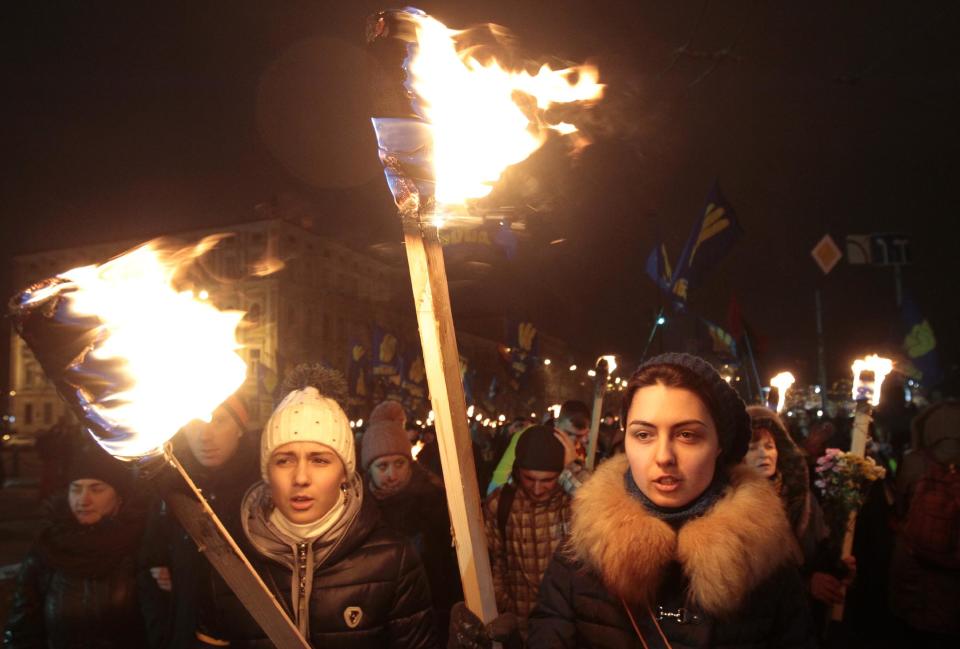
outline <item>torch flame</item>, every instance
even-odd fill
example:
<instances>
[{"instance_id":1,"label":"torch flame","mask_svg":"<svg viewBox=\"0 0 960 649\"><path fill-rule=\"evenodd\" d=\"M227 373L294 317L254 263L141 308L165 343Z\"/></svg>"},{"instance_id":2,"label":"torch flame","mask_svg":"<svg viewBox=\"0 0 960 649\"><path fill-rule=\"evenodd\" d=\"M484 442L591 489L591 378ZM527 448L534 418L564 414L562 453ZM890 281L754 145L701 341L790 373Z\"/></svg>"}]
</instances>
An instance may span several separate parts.
<instances>
[{"instance_id":1,"label":"torch flame","mask_svg":"<svg viewBox=\"0 0 960 649\"><path fill-rule=\"evenodd\" d=\"M566 122L548 123L544 112L555 104L596 101L602 97L604 86L598 82L598 71L595 66L584 65L556 70L545 64L535 73L505 70L496 60L481 63L456 41L464 33L449 29L444 24L421 12L410 10L417 32L417 47L408 67L413 92L422 100L419 107L423 117L433 126L433 165L436 181L435 197L438 205L457 205L486 196L507 167L523 161L545 143L550 129L567 136L578 131L576 126ZM517 100L524 95L531 97L537 110L528 105L526 113Z\"/></svg>"},{"instance_id":2,"label":"torch flame","mask_svg":"<svg viewBox=\"0 0 960 649\"><path fill-rule=\"evenodd\" d=\"M856 359L852 365L853 379L852 395L854 400L868 398L872 406L879 406L882 384L885 378L893 370L893 364L891 360L874 354L861 359ZM874 378L873 382L863 380L860 375L865 371L873 372Z\"/></svg>"},{"instance_id":3,"label":"torch flame","mask_svg":"<svg viewBox=\"0 0 960 649\"><path fill-rule=\"evenodd\" d=\"M778 389L778 395L777 413L782 412L784 408L787 390L795 383L795 379L791 372L780 372L770 380L770 385Z\"/></svg>"},{"instance_id":4,"label":"torch flame","mask_svg":"<svg viewBox=\"0 0 960 649\"><path fill-rule=\"evenodd\" d=\"M175 289L172 281L182 266L214 246L219 238L208 238L197 245L172 253L163 251L152 241L105 263L75 268L58 276L62 281L30 296L31 303L58 294L72 316L94 319L98 323L96 341L87 356L118 372L109 378L116 389L99 396L89 407L110 428L122 433L114 439L97 439L106 450L119 458L132 459L157 453L168 439L192 419L209 419L214 409L244 383L247 365L237 353L236 328L244 314L239 311L220 311L206 299L195 297L193 291Z\"/></svg>"},{"instance_id":5,"label":"torch flame","mask_svg":"<svg viewBox=\"0 0 960 649\"><path fill-rule=\"evenodd\" d=\"M414 460L416 460L418 456L424 447L424 443L422 440L418 440L411 448L411 455Z\"/></svg>"},{"instance_id":6,"label":"torch flame","mask_svg":"<svg viewBox=\"0 0 960 649\"><path fill-rule=\"evenodd\" d=\"M613 355L606 355L601 357L601 361L602 360L606 361L608 371L608 375L609 375L616 371L617 367L616 357Z\"/></svg>"}]
</instances>

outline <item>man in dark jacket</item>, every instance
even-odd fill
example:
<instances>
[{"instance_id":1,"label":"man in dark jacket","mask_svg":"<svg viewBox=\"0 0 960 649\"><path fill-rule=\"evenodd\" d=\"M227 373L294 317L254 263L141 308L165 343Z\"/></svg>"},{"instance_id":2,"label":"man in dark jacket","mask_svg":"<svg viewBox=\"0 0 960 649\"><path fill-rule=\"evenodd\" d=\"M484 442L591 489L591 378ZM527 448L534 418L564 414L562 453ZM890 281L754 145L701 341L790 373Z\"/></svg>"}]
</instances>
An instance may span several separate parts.
<instances>
[{"instance_id":1,"label":"man in dark jacket","mask_svg":"<svg viewBox=\"0 0 960 649\"><path fill-rule=\"evenodd\" d=\"M216 627L231 623L219 615L218 596L228 588L162 501L157 499L152 509L139 560L138 586L151 649L178 649L195 647L198 621L202 616L206 625ZM245 430L248 422L247 412L240 398L233 396L216 410L210 423L192 421L174 440L174 452L234 539L241 539L240 506L245 491L259 479L257 448Z\"/></svg>"}]
</instances>

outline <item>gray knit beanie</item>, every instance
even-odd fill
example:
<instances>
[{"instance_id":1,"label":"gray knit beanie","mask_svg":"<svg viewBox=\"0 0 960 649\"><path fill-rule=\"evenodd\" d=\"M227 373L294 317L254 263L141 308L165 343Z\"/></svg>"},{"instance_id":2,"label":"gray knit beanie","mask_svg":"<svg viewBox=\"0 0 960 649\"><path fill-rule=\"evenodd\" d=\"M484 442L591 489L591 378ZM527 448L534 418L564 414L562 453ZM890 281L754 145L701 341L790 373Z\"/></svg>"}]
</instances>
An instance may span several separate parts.
<instances>
[{"instance_id":1,"label":"gray knit beanie","mask_svg":"<svg viewBox=\"0 0 960 649\"><path fill-rule=\"evenodd\" d=\"M645 362L634 372L633 376L653 366L665 365L679 367L694 377L699 388L709 395L712 403L708 405L715 420L722 452L719 462L729 467L739 463L747 451L752 435L751 421L744 402L734 388L725 381L711 364L699 357L683 353L668 352L651 358ZM624 401L621 421L626 425L627 414L634 392L629 390Z\"/></svg>"}]
</instances>

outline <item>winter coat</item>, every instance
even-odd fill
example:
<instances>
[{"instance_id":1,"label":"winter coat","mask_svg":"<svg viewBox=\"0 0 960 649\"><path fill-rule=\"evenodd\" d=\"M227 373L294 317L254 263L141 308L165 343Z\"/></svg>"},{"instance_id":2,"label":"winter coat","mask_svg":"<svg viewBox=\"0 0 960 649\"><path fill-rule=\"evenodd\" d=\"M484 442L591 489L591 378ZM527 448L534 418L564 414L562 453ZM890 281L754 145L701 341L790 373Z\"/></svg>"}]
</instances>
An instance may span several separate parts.
<instances>
[{"instance_id":1,"label":"winter coat","mask_svg":"<svg viewBox=\"0 0 960 649\"><path fill-rule=\"evenodd\" d=\"M142 530L142 520L122 515L87 526L78 524L63 504L59 509L57 522L43 532L22 563L4 634L4 649L122 649L145 646L146 641L137 598L135 557Z\"/></svg>"},{"instance_id":2,"label":"winter coat","mask_svg":"<svg viewBox=\"0 0 960 649\"><path fill-rule=\"evenodd\" d=\"M369 498L364 498L359 514L328 558L314 568L309 603L309 643L314 647L361 649L416 649L440 647L435 635L429 588L421 563L410 543L382 523L376 504ZM309 551L309 544L288 547L290 555L269 557L251 549L246 552L248 558L290 618L298 603L292 601L291 584L292 571L287 562L296 558L296 553ZM224 618L232 621L224 637L233 649L266 649L273 646L236 598L227 593L220 600ZM263 525L267 515L261 506L263 485L257 485L249 491L243 503L244 528L249 531L252 519ZM247 535L248 544L257 542Z\"/></svg>"},{"instance_id":3,"label":"winter coat","mask_svg":"<svg viewBox=\"0 0 960 649\"><path fill-rule=\"evenodd\" d=\"M138 562L138 588L151 649L186 649L195 646L198 621L203 618L205 628L215 635L231 621L221 617L214 594L226 592L227 586L163 501L157 498L150 512ZM236 454L216 470L200 466L180 436L175 439L175 453L218 517L235 540L241 538L240 509L242 498L250 486L260 480L258 452L253 443L243 438ZM166 566L171 572L172 592L161 591L150 572L152 567Z\"/></svg>"},{"instance_id":4,"label":"winter coat","mask_svg":"<svg viewBox=\"0 0 960 649\"><path fill-rule=\"evenodd\" d=\"M932 633L960 635L960 571L929 563L914 555L901 533L897 538L891 562L890 579L890 607L894 614L916 630ZM960 425L950 432L953 441L932 440L925 428L927 421L939 411L942 415L960 408L956 402L944 401L928 408L914 420L912 429L913 447L905 456L898 473L896 490L897 510L901 520L905 521L918 482L925 474L931 461L928 451L938 461L956 461L956 455L951 452L960 446L956 441L960 436Z\"/></svg>"},{"instance_id":5,"label":"winter coat","mask_svg":"<svg viewBox=\"0 0 960 649\"><path fill-rule=\"evenodd\" d=\"M522 488L510 485L498 489L485 501L483 509L485 527L498 610L502 613L509 612L517 615L523 629L526 624L526 619L535 604L541 580L556 549L570 533L571 497L560 488L549 501L542 503L533 502ZM504 489L510 489L514 493L506 523L505 534L501 533L498 516Z\"/></svg>"},{"instance_id":6,"label":"winter coat","mask_svg":"<svg viewBox=\"0 0 960 649\"><path fill-rule=\"evenodd\" d=\"M823 513L810 488L810 473L806 456L792 438L775 412L762 406L749 406L747 410L754 430L762 428L770 432L777 448L777 475L775 485L782 501L789 522L799 543L803 558L802 574L808 576L814 572L825 569L825 543L829 536L829 529L825 523Z\"/></svg>"},{"instance_id":7,"label":"winter coat","mask_svg":"<svg viewBox=\"0 0 960 649\"><path fill-rule=\"evenodd\" d=\"M659 640L652 622L654 615L673 648L690 647L813 647L814 641L802 585L796 567L799 551L777 496L770 483L743 466L733 469L730 486L704 516L686 522L677 531L656 517L626 491L624 479L628 458L620 456L608 460L575 495L570 545L554 557L542 582L538 603L530 617L528 646L532 649L566 647L617 648L642 647L626 606L647 638Z\"/></svg>"},{"instance_id":8,"label":"winter coat","mask_svg":"<svg viewBox=\"0 0 960 649\"><path fill-rule=\"evenodd\" d=\"M422 561L428 581L436 616L446 619L453 604L463 599L456 554L452 542L450 521L443 482L428 470L413 462L411 480L400 492L377 500L368 488L366 497L378 505L383 522L411 542ZM438 625L442 633L446 634L446 624Z\"/></svg>"}]
</instances>

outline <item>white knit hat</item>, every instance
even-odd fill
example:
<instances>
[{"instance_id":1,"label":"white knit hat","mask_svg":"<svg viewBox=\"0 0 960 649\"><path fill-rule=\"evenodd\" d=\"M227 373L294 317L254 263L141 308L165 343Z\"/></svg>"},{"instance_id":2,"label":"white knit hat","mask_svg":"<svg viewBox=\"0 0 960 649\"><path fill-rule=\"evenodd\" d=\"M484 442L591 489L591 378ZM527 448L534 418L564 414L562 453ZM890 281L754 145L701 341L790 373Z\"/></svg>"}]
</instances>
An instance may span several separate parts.
<instances>
[{"instance_id":1,"label":"white knit hat","mask_svg":"<svg viewBox=\"0 0 960 649\"><path fill-rule=\"evenodd\" d=\"M346 414L335 400L325 397L312 385L301 389L291 391L276 408L266 423L261 439L261 471L264 481L268 479L268 462L273 451L278 447L291 442L307 441L320 443L331 448L341 459L349 477L354 473L356 461L353 432L350 428Z\"/></svg>"}]
</instances>

